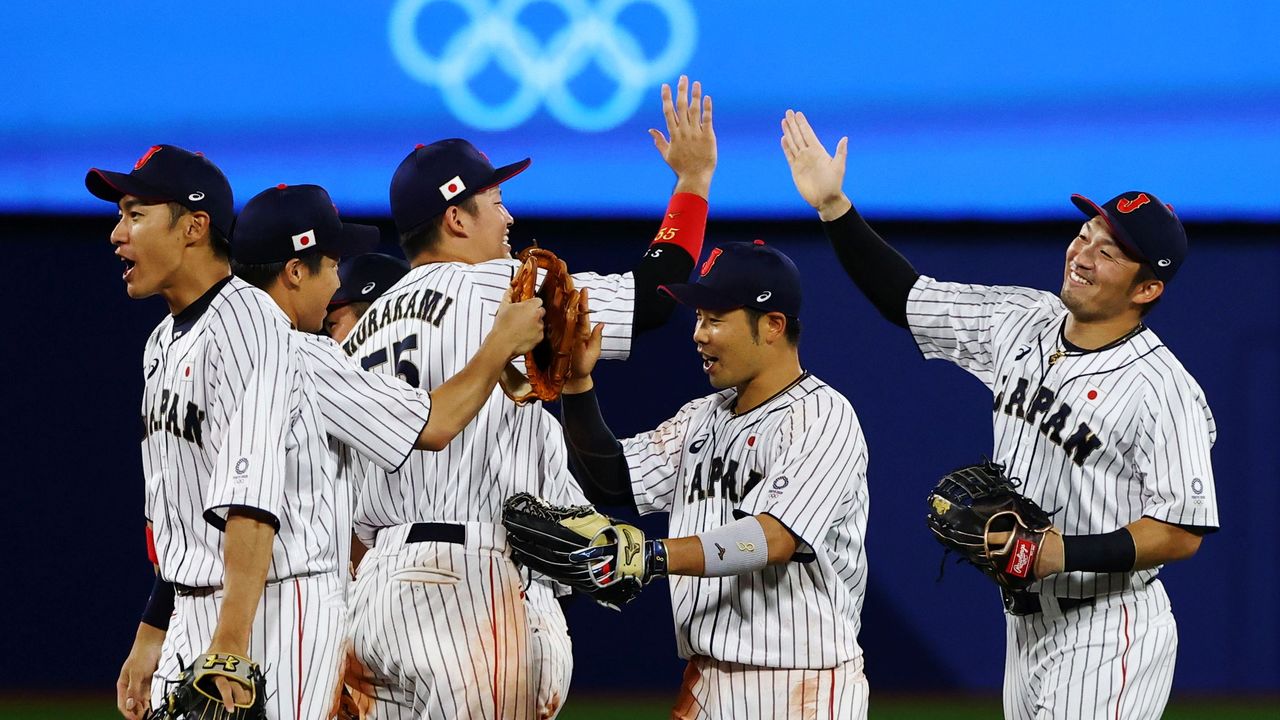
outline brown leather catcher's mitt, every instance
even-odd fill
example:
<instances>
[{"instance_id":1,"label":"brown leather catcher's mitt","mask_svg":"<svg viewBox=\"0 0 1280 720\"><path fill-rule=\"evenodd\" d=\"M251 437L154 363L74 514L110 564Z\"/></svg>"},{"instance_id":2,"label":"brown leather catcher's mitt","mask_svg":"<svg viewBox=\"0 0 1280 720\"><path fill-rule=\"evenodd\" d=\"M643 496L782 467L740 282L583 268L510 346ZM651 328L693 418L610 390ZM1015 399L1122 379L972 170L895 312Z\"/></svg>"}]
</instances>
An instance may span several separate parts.
<instances>
[{"instance_id":1,"label":"brown leather catcher's mitt","mask_svg":"<svg viewBox=\"0 0 1280 720\"><path fill-rule=\"evenodd\" d=\"M523 403L533 400L552 401L558 399L570 372L571 352L579 316L581 299L564 262L549 250L533 247L520 251L518 258L522 263L512 280L512 302L520 302L536 296L542 299L544 310L545 338L525 356L525 375L521 374L510 366L502 379L503 390L514 402ZM544 279L538 284L539 270L544 271Z\"/></svg>"}]
</instances>

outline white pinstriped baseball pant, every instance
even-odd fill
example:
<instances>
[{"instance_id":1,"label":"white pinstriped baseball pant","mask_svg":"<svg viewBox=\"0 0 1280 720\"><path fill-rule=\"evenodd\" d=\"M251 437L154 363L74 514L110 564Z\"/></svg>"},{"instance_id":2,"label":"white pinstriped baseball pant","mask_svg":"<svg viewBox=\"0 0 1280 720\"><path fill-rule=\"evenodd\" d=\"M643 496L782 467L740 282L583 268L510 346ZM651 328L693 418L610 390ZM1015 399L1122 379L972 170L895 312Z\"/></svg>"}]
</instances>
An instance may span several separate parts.
<instances>
[{"instance_id":1,"label":"white pinstriped baseball pant","mask_svg":"<svg viewBox=\"0 0 1280 720\"><path fill-rule=\"evenodd\" d=\"M1055 599L1042 597L1043 612L1022 616L1007 615L1006 666L1003 697L1005 717L1011 720L1156 720L1162 716L1170 692L1177 650L1177 632L1168 597L1159 579L1144 588L1099 596L1093 604L1061 612Z\"/></svg>"}]
</instances>

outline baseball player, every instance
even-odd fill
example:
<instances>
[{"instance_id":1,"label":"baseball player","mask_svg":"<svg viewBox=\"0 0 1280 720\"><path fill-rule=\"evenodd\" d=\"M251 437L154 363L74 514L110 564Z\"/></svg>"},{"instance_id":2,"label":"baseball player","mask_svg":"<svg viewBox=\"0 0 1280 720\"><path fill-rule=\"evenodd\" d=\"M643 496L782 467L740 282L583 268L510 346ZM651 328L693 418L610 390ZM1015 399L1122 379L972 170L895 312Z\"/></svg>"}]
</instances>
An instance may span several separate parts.
<instances>
[{"instance_id":1,"label":"baseball player","mask_svg":"<svg viewBox=\"0 0 1280 720\"><path fill-rule=\"evenodd\" d=\"M144 355L144 392L141 415L146 517L153 531L158 573L153 602L163 602L165 582L176 595L171 621L164 607L149 606L118 685L118 702L125 717L140 717L148 704L145 674L157 669L176 669L178 655L190 662L203 652L253 658L267 675L269 718L321 718L326 714L334 681L344 612L338 536L331 518L312 512L333 494L332 477L321 470L329 456L313 381L302 367L298 343L287 318L265 293L229 275L227 238L233 219L232 191L221 171L203 156L169 145L152 146L128 174L92 169L85 179L90 193L118 204L121 216L110 238L125 267L123 278L130 297L163 296L171 312L148 338ZM222 677L215 678L225 708L249 701L249 688Z\"/></svg>"},{"instance_id":2,"label":"baseball player","mask_svg":"<svg viewBox=\"0 0 1280 720\"><path fill-rule=\"evenodd\" d=\"M342 342L358 320L364 315L371 303L383 294L410 271L408 264L402 259L379 253L370 253L343 260L339 265L339 288L330 301L324 323L324 333L338 343Z\"/></svg>"},{"instance_id":3,"label":"baseball player","mask_svg":"<svg viewBox=\"0 0 1280 720\"><path fill-rule=\"evenodd\" d=\"M353 598L353 646L366 683L375 687L377 717L450 718L462 716L496 718L555 717L567 693L572 661L567 629L550 585L534 581L526 589L519 569L511 561L500 519L504 499L520 491L582 502L567 469L559 425L537 402L518 406L496 391L475 420L440 454L414 453L397 473L371 472L361 489L356 516L357 534L371 549L360 566ZM391 209L412 271L372 305L343 345L369 371L400 375L423 389L435 388L474 353L517 266L507 240L512 217L503 203L500 185L528 167L529 159L496 168L470 143L454 138L415 148L398 167L391 183ZM700 250L707 210L706 197L716 162L710 99L681 77L676 96L664 85L663 107L670 139L652 130L656 146L678 177L659 233L633 271L622 275L575 274L575 284L589 292L595 316L608 324L603 340L605 357L625 358L634 334L664 323L674 304L656 294L657 284L687 277Z\"/></svg>"},{"instance_id":4,"label":"baseball player","mask_svg":"<svg viewBox=\"0 0 1280 720\"><path fill-rule=\"evenodd\" d=\"M1022 482L1020 490L1044 508L1061 508L1034 565L1039 582L1028 591L1005 594L1007 638L1004 708L1007 718L1159 718L1166 704L1173 674L1177 639L1169 599L1157 575L1163 564L1193 556L1203 535L1218 529L1216 494L1209 454L1217 429L1201 388L1143 320L1181 267L1188 247L1184 230L1173 210L1148 192L1125 192L1100 206L1078 195L1071 198L1087 219L1067 248L1059 294L1030 289L946 283L920 274L865 223L842 190L848 138L840 139L834 158L826 152L803 115L788 111L783 122L782 146L801 196L817 209L839 259L855 283L890 321L911 331L924 357L949 359L980 379L993 392L994 459Z\"/></svg>"},{"instance_id":5,"label":"baseball player","mask_svg":"<svg viewBox=\"0 0 1280 720\"><path fill-rule=\"evenodd\" d=\"M668 573L679 653L688 663L672 718L866 717L868 693L858 635L867 574L863 542L868 508L865 441L852 407L837 391L802 369L798 353L801 280L789 257L759 241L728 244L712 250L695 283L664 286L663 291L697 311L693 338L712 386L720 391L689 403L656 429L619 442L603 422L589 374L599 353L600 328L575 355L573 373L562 400L565 430L582 488L594 503L634 505L642 514L669 512L671 538L645 543L644 568L635 577L643 582ZM607 558L615 568L625 561Z\"/></svg>"},{"instance_id":6,"label":"baseball player","mask_svg":"<svg viewBox=\"0 0 1280 720\"><path fill-rule=\"evenodd\" d=\"M350 477L355 465L370 460L388 473L400 468L412 450L441 450L471 420L488 399L508 361L532 348L543 336L541 300L534 298L517 305L505 302L497 308L492 330L470 362L448 381L426 393L397 377L364 372L332 339L318 335L339 284L338 257L345 256L367 263L366 258L394 258L365 254L378 240L378 228L342 222L327 192L317 185L281 185L259 192L240 212L231 241L232 270L237 276L268 293L299 332L305 369L314 377L321 410L339 471L338 492L332 499L334 517L343 539L341 567L347 567L353 510Z\"/></svg>"}]
</instances>

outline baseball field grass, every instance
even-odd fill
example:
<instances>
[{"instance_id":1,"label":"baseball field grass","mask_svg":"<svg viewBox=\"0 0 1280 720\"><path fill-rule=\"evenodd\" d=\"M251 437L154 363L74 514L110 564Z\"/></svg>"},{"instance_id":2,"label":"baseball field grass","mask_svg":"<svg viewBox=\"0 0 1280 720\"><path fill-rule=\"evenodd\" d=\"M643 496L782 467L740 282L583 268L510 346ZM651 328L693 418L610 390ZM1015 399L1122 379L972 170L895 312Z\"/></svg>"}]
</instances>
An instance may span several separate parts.
<instances>
[{"instance_id":1,"label":"baseball field grass","mask_svg":"<svg viewBox=\"0 0 1280 720\"><path fill-rule=\"evenodd\" d=\"M999 700L995 698L947 697L914 698L899 697L873 698L868 720L930 720L940 718L951 720L988 720L1001 717ZM110 698L78 698L34 697L30 698L0 698L0 720L115 720L119 717ZM1280 698L1229 699L1196 698L1173 701L1163 716L1165 720L1273 720L1280 715ZM670 702L668 698L643 697L621 698L586 696L571 699L559 716L560 720L661 720L668 717Z\"/></svg>"}]
</instances>

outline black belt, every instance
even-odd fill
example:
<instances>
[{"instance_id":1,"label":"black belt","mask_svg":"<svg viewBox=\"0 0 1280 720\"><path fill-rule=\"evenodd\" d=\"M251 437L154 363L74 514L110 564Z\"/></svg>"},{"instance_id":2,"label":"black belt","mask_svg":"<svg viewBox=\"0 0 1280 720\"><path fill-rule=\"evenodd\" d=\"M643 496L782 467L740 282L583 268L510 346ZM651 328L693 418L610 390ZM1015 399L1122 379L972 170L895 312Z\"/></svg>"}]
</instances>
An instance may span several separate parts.
<instances>
[{"instance_id":1,"label":"black belt","mask_svg":"<svg viewBox=\"0 0 1280 720\"><path fill-rule=\"evenodd\" d=\"M413 523L405 541L407 543L436 542L442 542L458 544L465 544L465 526L458 524L429 522L431 523Z\"/></svg>"},{"instance_id":2,"label":"black belt","mask_svg":"<svg viewBox=\"0 0 1280 720\"><path fill-rule=\"evenodd\" d=\"M201 587L189 586L177 583L173 583L175 593L180 596L189 597L198 597L210 595L220 589L219 587Z\"/></svg>"},{"instance_id":3,"label":"black belt","mask_svg":"<svg viewBox=\"0 0 1280 720\"><path fill-rule=\"evenodd\" d=\"M1032 615L1043 611L1041 600L1038 594L1025 591L1013 591L1001 590L1002 596L1006 610L1011 614L1018 616ZM1095 597L1083 598L1074 598L1058 597L1057 601L1060 609L1064 613L1081 607L1090 606L1095 602Z\"/></svg>"}]
</instances>

